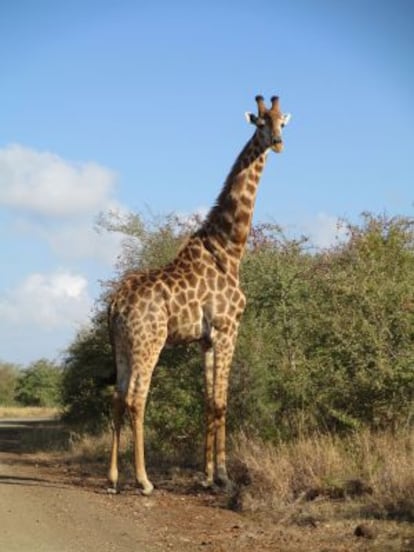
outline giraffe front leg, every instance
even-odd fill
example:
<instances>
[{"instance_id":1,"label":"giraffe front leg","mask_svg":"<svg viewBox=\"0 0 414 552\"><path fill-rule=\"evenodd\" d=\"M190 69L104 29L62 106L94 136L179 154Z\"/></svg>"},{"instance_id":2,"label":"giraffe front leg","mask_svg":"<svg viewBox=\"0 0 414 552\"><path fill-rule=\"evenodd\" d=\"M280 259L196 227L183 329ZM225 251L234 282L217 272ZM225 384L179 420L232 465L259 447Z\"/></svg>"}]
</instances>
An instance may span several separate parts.
<instances>
[{"instance_id":1,"label":"giraffe front leg","mask_svg":"<svg viewBox=\"0 0 414 552\"><path fill-rule=\"evenodd\" d=\"M204 349L204 370L205 392L205 421L206 425L205 432L205 448L204 452L205 456L205 464L204 468L205 472L205 480L202 482L204 487L209 488L213 486L214 482L214 476L215 436L214 396L214 349L211 347Z\"/></svg>"},{"instance_id":2,"label":"giraffe front leg","mask_svg":"<svg viewBox=\"0 0 414 552\"><path fill-rule=\"evenodd\" d=\"M214 414L215 418L215 427L216 431L215 440L216 440L215 447L215 459L216 469L215 482L226 490L230 490L231 484L227 471L226 460L226 422L227 400L223 393L222 397L218 396L215 400L215 410Z\"/></svg>"},{"instance_id":3,"label":"giraffe front leg","mask_svg":"<svg viewBox=\"0 0 414 552\"><path fill-rule=\"evenodd\" d=\"M217 336L215 344L215 367L214 390L214 402L215 434L215 455L216 473L215 482L227 491L232 490L232 484L228 476L226 464L226 426L227 396L230 370L235 344L237 332L235 331L231 334L222 333Z\"/></svg>"}]
</instances>

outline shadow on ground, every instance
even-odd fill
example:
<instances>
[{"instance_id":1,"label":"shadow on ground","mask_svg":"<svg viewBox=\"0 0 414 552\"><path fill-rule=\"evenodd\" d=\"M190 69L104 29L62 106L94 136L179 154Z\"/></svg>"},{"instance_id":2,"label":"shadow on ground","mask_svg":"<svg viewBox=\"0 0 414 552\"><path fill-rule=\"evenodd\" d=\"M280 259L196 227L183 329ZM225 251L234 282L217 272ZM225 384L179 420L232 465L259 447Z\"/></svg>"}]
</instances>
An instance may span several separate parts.
<instances>
[{"instance_id":1,"label":"shadow on ground","mask_svg":"<svg viewBox=\"0 0 414 552\"><path fill-rule=\"evenodd\" d=\"M32 453L44 451L50 451L63 450L68 448L70 437L70 433L57 419L26 419L22 420L14 419L8 420L0 420L0 451L14 453Z\"/></svg>"}]
</instances>

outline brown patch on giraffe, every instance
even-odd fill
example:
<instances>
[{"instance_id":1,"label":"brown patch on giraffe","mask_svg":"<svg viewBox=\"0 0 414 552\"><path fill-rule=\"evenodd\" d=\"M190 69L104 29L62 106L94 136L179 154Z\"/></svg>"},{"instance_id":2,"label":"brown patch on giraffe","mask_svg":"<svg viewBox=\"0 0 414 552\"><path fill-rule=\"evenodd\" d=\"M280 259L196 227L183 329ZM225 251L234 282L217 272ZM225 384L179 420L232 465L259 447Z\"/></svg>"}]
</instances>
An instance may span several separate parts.
<instances>
[{"instance_id":1,"label":"brown patch on giraffe","mask_svg":"<svg viewBox=\"0 0 414 552\"><path fill-rule=\"evenodd\" d=\"M214 268L210 266L210 267L207 268L206 273L206 278L210 280L215 280L217 276L217 273L215 269L214 271Z\"/></svg>"},{"instance_id":2,"label":"brown patch on giraffe","mask_svg":"<svg viewBox=\"0 0 414 552\"><path fill-rule=\"evenodd\" d=\"M186 281L191 288L195 288L198 282L198 278L197 277L194 273L189 273L187 277L186 275Z\"/></svg>"},{"instance_id":3,"label":"brown patch on giraffe","mask_svg":"<svg viewBox=\"0 0 414 552\"><path fill-rule=\"evenodd\" d=\"M203 275L204 271L204 266L200 263L202 262L196 262L195 264L194 262L192 273L196 276L198 277Z\"/></svg>"},{"instance_id":4,"label":"brown patch on giraffe","mask_svg":"<svg viewBox=\"0 0 414 552\"><path fill-rule=\"evenodd\" d=\"M139 282L138 278L131 278L130 283L130 287L132 291L136 291L137 290L139 286Z\"/></svg>"},{"instance_id":5,"label":"brown patch on giraffe","mask_svg":"<svg viewBox=\"0 0 414 552\"><path fill-rule=\"evenodd\" d=\"M240 203L243 207L251 209L252 205L252 201L250 197L244 194L240 196Z\"/></svg>"},{"instance_id":6,"label":"brown patch on giraffe","mask_svg":"<svg viewBox=\"0 0 414 552\"><path fill-rule=\"evenodd\" d=\"M226 279L224 275L220 274L217 278L216 287L219 292L224 290L226 286Z\"/></svg>"},{"instance_id":7,"label":"brown patch on giraffe","mask_svg":"<svg viewBox=\"0 0 414 552\"><path fill-rule=\"evenodd\" d=\"M182 290L186 290L188 286L187 287L187 282L184 280L179 280L177 283L178 288L181 288Z\"/></svg>"},{"instance_id":8,"label":"brown patch on giraffe","mask_svg":"<svg viewBox=\"0 0 414 552\"><path fill-rule=\"evenodd\" d=\"M206 282L204 279L200 281L198 285L198 295L200 299L204 297L204 296L208 290L208 287Z\"/></svg>"},{"instance_id":9,"label":"brown patch on giraffe","mask_svg":"<svg viewBox=\"0 0 414 552\"><path fill-rule=\"evenodd\" d=\"M256 183L253 179L249 179L249 180L246 187L247 192L251 195L249 196L253 196L255 192L257 187Z\"/></svg>"},{"instance_id":10,"label":"brown patch on giraffe","mask_svg":"<svg viewBox=\"0 0 414 552\"><path fill-rule=\"evenodd\" d=\"M245 233L246 231L246 227L249 225L250 221L251 215L249 212L242 210L244 211L241 211L236 215L235 220L238 225L240 225L244 226L243 232Z\"/></svg>"},{"instance_id":11,"label":"brown patch on giraffe","mask_svg":"<svg viewBox=\"0 0 414 552\"><path fill-rule=\"evenodd\" d=\"M190 312L190 314L194 319L198 316L199 312L199 305L197 301L193 300L188 303L188 308Z\"/></svg>"},{"instance_id":12,"label":"brown patch on giraffe","mask_svg":"<svg viewBox=\"0 0 414 552\"><path fill-rule=\"evenodd\" d=\"M177 305L179 306L183 306L185 305L187 301L185 292L181 291L183 292L178 293L174 296L174 300Z\"/></svg>"},{"instance_id":13,"label":"brown patch on giraffe","mask_svg":"<svg viewBox=\"0 0 414 552\"><path fill-rule=\"evenodd\" d=\"M227 301L223 294L218 294L216 300L216 309L219 314L221 314L226 311Z\"/></svg>"},{"instance_id":14,"label":"brown patch on giraffe","mask_svg":"<svg viewBox=\"0 0 414 552\"><path fill-rule=\"evenodd\" d=\"M224 200L222 204L222 207L224 211L232 211L236 208L237 204L237 200L232 195L228 195Z\"/></svg>"}]
</instances>

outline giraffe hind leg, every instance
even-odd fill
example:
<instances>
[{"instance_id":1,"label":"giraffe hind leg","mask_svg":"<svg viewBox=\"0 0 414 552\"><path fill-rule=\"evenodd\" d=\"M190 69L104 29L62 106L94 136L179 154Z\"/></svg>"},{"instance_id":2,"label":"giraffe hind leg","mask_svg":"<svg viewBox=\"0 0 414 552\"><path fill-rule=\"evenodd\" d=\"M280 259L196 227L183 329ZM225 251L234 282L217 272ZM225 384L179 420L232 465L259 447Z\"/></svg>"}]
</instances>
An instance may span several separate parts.
<instances>
[{"instance_id":1,"label":"giraffe hind leg","mask_svg":"<svg viewBox=\"0 0 414 552\"><path fill-rule=\"evenodd\" d=\"M114 493L118 492L118 478L119 474L118 467L118 459L121 431L123 423L124 414L126 406L125 395L127 384L129 377L129 364L126 355L122 349L120 342L118 346L114 345L114 353L116 365L116 388L113 395L112 404L112 414L113 418L112 425L112 441L108 474L109 485L108 492Z\"/></svg>"},{"instance_id":2,"label":"giraffe hind leg","mask_svg":"<svg viewBox=\"0 0 414 552\"><path fill-rule=\"evenodd\" d=\"M131 363L131 377L126 398L127 407L130 415L133 435L135 473L136 482L143 495L150 495L154 488L152 483L149 479L146 472L144 448L144 420L146 403L153 371L158 360L159 355L165 343L166 336L167 332L166 327L156 335L155 335L151 343L146 342L145 350L139 343L134 351L134 359Z\"/></svg>"},{"instance_id":3,"label":"giraffe hind leg","mask_svg":"<svg viewBox=\"0 0 414 552\"><path fill-rule=\"evenodd\" d=\"M118 478L119 474L118 469L118 457L122 424L123 424L123 417L125 409L125 400L116 390L113 397L113 413L112 442L110 460L110 464L108 472L108 478L110 485L108 488L108 492L114 493L118 493Z\"/></svg>"}]
</instances>

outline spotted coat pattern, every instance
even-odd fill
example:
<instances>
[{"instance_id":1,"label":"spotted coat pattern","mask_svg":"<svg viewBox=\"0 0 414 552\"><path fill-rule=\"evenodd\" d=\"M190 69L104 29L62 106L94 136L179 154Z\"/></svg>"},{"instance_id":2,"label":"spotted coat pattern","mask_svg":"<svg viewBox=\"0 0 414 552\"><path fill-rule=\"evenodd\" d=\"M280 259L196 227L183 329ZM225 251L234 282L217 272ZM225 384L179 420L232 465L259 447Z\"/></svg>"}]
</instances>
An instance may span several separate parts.
<instances>
[{"instance_id":1,"label":"spotted coat pattern","mask_svg":"<svg viewBox=\"0 0 414 552\"><path fill-rule=\"evenodd\" d=\"M215 481L223 485L228 485L225 454L225 421L229 373L240 320L246 301L239 283L239 267L250 229L257 189L269 149L279 152L282 148L281 133L285 116L280 112L278 98L272 97L272 108L266 109L263 98L257 96L258 115L250 115L250 121L258 128L238 157L215 204L202 225L188 240L171 263L161 269L130 273L122 279L112 297L109 308L109 328L117 369L117 381L113 400L114 416L113 442L108 476L114 490L117 486L118 476L117 460L122 418L125 408L129 410L134 435L135 473L137 483L146 495L154 489L145 470L143 421L146 401L152 374L162 348L167 344L199 342L204 353L206 412L205 461L206 485L210 486Z\"/></svg>"}]
</instances>

